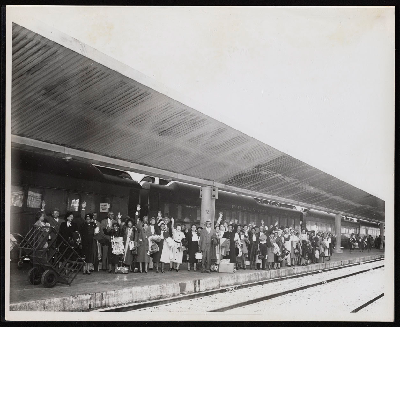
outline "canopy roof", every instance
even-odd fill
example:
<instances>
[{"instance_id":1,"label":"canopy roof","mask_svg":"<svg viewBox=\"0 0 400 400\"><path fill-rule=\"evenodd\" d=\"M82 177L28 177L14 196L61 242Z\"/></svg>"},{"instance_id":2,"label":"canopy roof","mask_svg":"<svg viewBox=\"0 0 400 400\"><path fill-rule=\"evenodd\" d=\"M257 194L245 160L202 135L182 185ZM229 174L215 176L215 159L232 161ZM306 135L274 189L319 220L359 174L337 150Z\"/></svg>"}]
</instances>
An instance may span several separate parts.
<instances>
[{"instance_id":1,"label":"canopy roof","mask_svg":"<svg viewBox=\"0 0 400 400\"><path fill-rule=\"evenodd\" d=\"M263 196L282 199L290 203L374 221L384 221L384 201L290 156L181 103L127 76L84 55L17 24L13 24L12 49L12 111L11 129L14 141L19 136L47 143L158 169L164 177L173 177L179 174L215 183L238 193L251 191L255 197Z\"/></svg>"}]
</instances>

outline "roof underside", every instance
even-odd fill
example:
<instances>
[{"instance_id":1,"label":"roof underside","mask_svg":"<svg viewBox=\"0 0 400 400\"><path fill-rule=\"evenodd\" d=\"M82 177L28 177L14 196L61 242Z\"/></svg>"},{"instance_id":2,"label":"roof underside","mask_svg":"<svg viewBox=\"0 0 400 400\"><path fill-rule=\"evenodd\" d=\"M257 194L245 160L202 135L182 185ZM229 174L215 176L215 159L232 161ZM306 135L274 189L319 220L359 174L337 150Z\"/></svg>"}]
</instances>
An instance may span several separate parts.
<instances>
[{"instance_id":1,"label":"roof underside","mask_svg":"<svg viewBox=\"0 0 400 400\"><path fill-rule=\"evenodd\" d=\"M13 24L12 55L12 134L153 167L198 178L210 180L235 187L284 198L289 202L298 202L361 218L384 221L384 201L271 147L135 81L80 54L23 27Z\"/></svg>"}]
</instances>

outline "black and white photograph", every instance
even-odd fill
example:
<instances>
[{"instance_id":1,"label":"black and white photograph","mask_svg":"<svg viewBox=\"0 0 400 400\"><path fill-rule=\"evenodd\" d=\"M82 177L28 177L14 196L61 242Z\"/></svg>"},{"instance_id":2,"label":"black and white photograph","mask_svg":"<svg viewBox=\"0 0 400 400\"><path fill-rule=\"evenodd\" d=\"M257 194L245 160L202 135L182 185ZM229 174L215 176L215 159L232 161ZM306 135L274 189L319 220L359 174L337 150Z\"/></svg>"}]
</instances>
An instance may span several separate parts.
<instances>
[{"instance_id":1,"label":"black and white photograph","mask_svg":"<svg viewBox=\"0 0 400 400\"><path fill-rule=\"evenodd\" d=\"M6 16L6 119L5 313L7 321L257 321L394 322L394 221L395 7L146 7L8 6Z\"/></svg>"}]
</instances>

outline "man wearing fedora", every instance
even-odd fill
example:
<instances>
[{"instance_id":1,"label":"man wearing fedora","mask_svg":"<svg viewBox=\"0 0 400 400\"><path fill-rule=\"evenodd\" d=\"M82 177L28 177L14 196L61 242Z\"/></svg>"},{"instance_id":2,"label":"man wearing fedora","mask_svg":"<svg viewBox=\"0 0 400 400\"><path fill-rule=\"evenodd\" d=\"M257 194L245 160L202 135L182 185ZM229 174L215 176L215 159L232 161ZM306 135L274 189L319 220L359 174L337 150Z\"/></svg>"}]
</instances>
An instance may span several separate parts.
<instances>
[{"instance_id":1,"label":"man wearing fedora","mask_svg":"<svg viewBox=\"0 0 400 400\"><path fill-rule=\"evenodd\" d=\"M207 220L205 224L206 225L205 229L202 229L200 236L199 243L199 247L202 254L202 268L201 272L203 273L205 272L210 273L211 261L212 238L212 236L214 233L214 229L212 228L212 224L210 220Z\"/></svg>"}]
</instances>

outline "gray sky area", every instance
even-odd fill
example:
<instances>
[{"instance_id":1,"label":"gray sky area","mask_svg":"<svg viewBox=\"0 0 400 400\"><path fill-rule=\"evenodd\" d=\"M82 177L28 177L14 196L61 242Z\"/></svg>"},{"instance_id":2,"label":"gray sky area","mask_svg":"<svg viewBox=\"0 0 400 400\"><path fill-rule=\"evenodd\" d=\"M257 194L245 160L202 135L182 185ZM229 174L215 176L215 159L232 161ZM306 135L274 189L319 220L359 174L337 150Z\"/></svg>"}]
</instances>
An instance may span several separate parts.
<instances>
[{"instance_id":1,"label":"gray sky area","mask_svg":"<svg viewBox=\"0 0 400 400\"><path fill-rule=\"evenodd\" d=\"M124 63L192 100L187 104L284 152L385 200L392 195L394 148L394 8L225 8L109 7L40 7L34 8L18 7L14 12L36 19L73 37Z\"/></svg>"}]
</instances>

